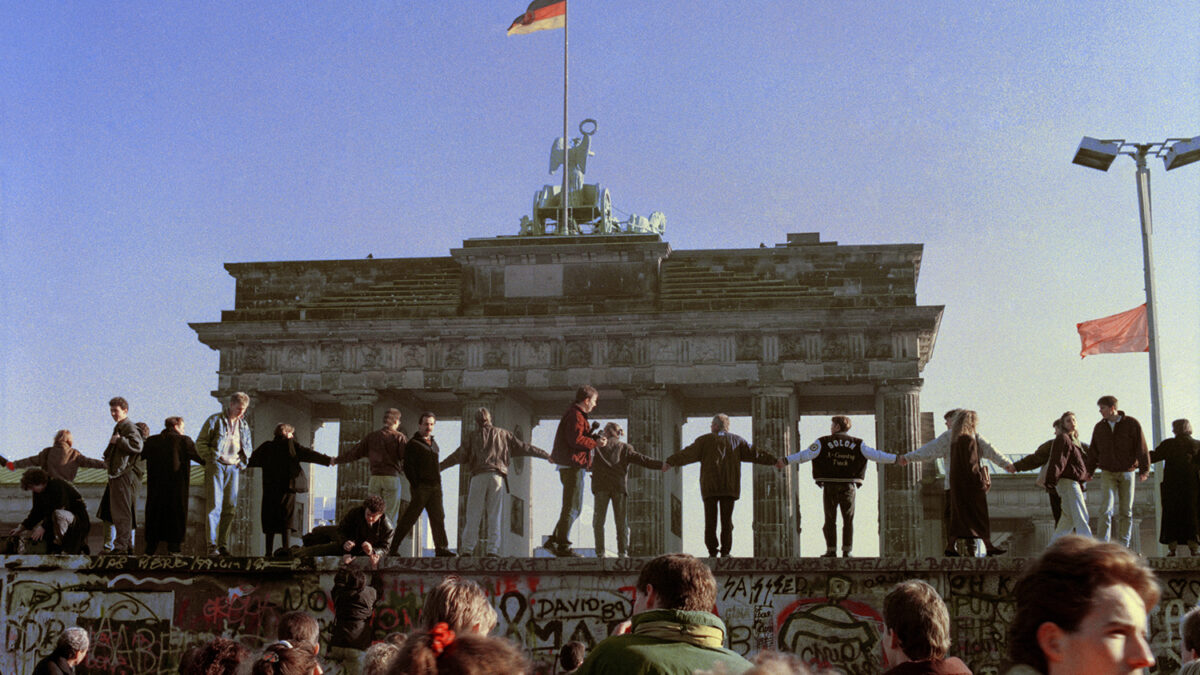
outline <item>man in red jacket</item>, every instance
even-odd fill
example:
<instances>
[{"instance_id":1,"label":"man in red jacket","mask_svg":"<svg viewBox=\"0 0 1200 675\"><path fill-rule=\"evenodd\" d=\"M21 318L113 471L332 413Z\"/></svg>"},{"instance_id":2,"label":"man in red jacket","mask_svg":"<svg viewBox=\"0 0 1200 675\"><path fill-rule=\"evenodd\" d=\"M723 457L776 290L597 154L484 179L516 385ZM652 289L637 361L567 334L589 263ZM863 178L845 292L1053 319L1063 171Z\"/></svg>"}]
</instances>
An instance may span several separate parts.
<instances>
[{"instance_id":1,"label":"man in red jacket","mask_svg":"<svg viewBox=\"0 0 1200 675\"><path fill-rule=\"evenodd\" d=\"M555 528L545 545L548 550L560 557L578 557L577 553L570 548L569 531L582 510L584 474L591 466L593 449L606 444L606 439L602 436L598 439L592 438L588 415L596 407L598 400L598 391L590 385L584 385L577 390L574 402L565 413L558 426L551 454L551 461L558 465L560 478L563 488L563 500L559 519Z\"/></svg>"}]
</instances>

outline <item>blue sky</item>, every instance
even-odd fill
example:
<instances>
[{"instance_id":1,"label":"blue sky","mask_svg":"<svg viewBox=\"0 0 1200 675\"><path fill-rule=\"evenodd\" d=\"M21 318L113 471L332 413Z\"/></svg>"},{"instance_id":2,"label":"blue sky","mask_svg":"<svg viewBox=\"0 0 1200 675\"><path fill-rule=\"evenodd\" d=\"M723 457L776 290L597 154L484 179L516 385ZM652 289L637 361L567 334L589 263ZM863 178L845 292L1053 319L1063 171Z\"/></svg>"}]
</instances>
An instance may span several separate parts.
<instances>
[{"instance_id":1,"label":"blue sky","mask_svg":"<svg viewBox=\"0 0 1200 675\"><path fill-rule=\"evenodd\" d=\"M118 392L131 400L133 417L154 422L174 413L196 422L215 408L217 354L198 343L187 322L212 321L233 305L233 282L221 265L236 261L445 255L467 238L513 234L546 175L547 150L561 130L562 32L506 38L503 31L524 6L499 2L434 3L414 10L404 3L203 3L6 3L0 14L0 342L4 455L25 456L48 444L57 428L71 428L81 449L97 456L110 429L105 402ZM667 214L666 240L677 250L781 243L789 232L813 232L845 244L925 243L917 301L947 307L922 396L923 410L976 407L983 432L1005 453L1026 454L1047 436L1049 420L1068 408L1094 422L1096 397L1110 392L1149 427L1147 357L1133 354L1079 358L1074 323L1130 309L1145 300L1132 161L1121 157L1106 175L1070 163L1081 135L1146 141L1200 135L1200 17L1191 3L826 2L692 3L577 1L571 5L571 131L586 116L599 121L587 180L607 185L620 212ZM1168 173L1152 162L1165 418L1200 417L1200 164Z\"/></svg>"}]
</instances>

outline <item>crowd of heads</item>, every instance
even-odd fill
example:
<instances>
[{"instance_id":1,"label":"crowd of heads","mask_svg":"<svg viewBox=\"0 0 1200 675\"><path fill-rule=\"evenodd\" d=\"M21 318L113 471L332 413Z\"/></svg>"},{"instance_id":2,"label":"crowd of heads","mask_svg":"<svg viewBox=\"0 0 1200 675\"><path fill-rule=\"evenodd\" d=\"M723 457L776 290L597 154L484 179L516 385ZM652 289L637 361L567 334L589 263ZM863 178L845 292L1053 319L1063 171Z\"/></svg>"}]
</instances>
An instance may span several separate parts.
<instances>
[{"instance_id":1,"label":"crowd of heads","mask_svg":"<svg viewBox=\"0 0 1200 675\"><path fill-rule=\"evenodd\" d=\"M1009 629L1008 655L1012 663L1043 674L1132 672L1156 663L1146 638L1147 616L1160 600L1160 586L1145 561L1120 545L1070 535L1053 544L1027 568L1015 587L1016 612ZM488 636L496 628L498 617L483 588L472 580L450 576L428 591L412 634L392 634L359 654L356 670L366 675L435 675L439 674L492 675L537 672L524 650L508 639ZM300 610L279 617L276 641L253 650L237 640L220 636L183 652L179 672L188 675L312 675L322 672L321 629L316 618ZM882 601L881 656L886 669L908 662L960 662L952 656L951 624L947 606L935 588L924 580L910 579L891 586ZM716 581L708 566L688 554L667 554L648 561L636 578L633 614L662 609L695 613L712 612L716 601ZM745 672L760 675L797 675L811 672L798 655L764 650ZM54 655L80 664L86 657L90 643L86 630L72 626L59 635ZM1179 624L1183 662L1200 657L1200 610L1186 612ZM575 641L564 644L552 669L555 673L572 673L588 660L588 645ZM727 672L719 663L701 673ZM920 671L955 673L968 671L964 670Z\"/></svg>"}]
</instances>

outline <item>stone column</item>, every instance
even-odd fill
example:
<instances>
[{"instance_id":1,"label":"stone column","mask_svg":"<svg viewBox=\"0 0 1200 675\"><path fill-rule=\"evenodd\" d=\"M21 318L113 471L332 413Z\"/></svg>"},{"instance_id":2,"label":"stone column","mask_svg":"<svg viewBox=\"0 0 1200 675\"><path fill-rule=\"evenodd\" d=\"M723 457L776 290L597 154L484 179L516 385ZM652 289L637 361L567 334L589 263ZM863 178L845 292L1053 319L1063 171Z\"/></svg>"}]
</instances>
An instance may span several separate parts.
<instances>
[{"instance_id":1,"label":"stone column","mask_svg":"<svg viewBox=\"0 0 1200 675\"><path fill-rule=\"evenodd\" d=\"M662 472L637 470L630 472L628 482L627 514L630 531L630 556L653 556L681 550L683 521L682 482L679 471ZM674 396L664 387L629 390L625 394L629 403L628 422L628 442L642 454L655 459L664 459L679 449L682 421L680 407Z\"/></svg>"},{"instance_id":2,"label":"stone column","mask_svg":"<svg viewBox=\"0 0 1200 675\"><path fill-rule=\"evenodd\" d=\"M532 463L546 461L531 457L516 457L511 460L507 480L507 492L504 496L499 555L506 557L532 557L536 534L539 546L541 533L533 532L532 508L533 500ZM519 439L526 442L532 442L532 430L539 422L528 406L510 396L496 402L493 412L494 423L510 431ZM553 498L559 496L559 492L548 495L543 487L543 499L548 499L551 504L559 503ZM550 446L542 450L550 451Z\"/></svg>"},{"instance_id":3,"label":"stone column","mask_svg":"<svg viewBox=\"0 0 1200 675\"><path fill-rule=\"evenodd\" d=\"M332 392L340 405L338 454L345 452L355 445L375 427L374 405L378 394L371 390L343 390ZM339 522L347 511L361 504L367 495L370 472L369 462L364 459L337 465L336 517Z\"/></svg>"},{"instance_id":4,"label":"stone column","mask_svg":"<svg viewBox=\"0 0 1200 675\"><path fill-rule=\"evenodd\" d=\"M476 430L475 413L481 407L487 408L492 414L494 425L497 421L496 409L499 398L499 392L492 390L475 390L469 391L455 392L461 406L461 432L459 445L465 445L472 431ZM461 546L463 530L465 526L470 476L465 464L459 464L458 517L456 525L447 522L447 534L452 546ZM483 541L485 522L481 520L479 541ZM444 452L448 455L453 450L447 447ZM502 532L506 529L502 525Z\"/></svg>"},{"instance_id":5,"label":"stone column","mask_svg":"<svg viewBox=\"0 0 1200 675\"><path fill-rule=\"evenodd\" d=\"M753 553L756 558L771 557L796 557L800 556L799 535L800 516L796 490L797 470L790 466L783 471L760 465L753 465ZM796 424L796 406L793 388L785 385L756 387L752 389L752 438L754 447L781 458L795 452Z\"/></svg>"},{"instance_id":6,"label":"stone column","mask_svg":"<svg viewBox=\"0 0 1200 675\"><path fill-rule=\"evenodd\" d=\"M881 465L879 486L880 540L880 557L914 558L923 554L920 527L923 510L921 499L921 463L914 463L904 467L893 465ZM921 432L919 403L920 379L885 382L876 388L876 426L877 448L892 453L907 453L919 447Z\"/></svg>"}]
</instances>

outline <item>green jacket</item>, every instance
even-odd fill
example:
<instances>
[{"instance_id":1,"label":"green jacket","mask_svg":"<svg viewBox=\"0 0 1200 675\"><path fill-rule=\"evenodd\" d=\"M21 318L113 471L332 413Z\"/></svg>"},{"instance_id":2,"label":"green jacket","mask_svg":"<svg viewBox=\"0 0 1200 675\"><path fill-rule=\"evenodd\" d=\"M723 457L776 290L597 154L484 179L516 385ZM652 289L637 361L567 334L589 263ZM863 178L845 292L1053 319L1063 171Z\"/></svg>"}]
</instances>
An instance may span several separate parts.
<instances>
[{"instance_id":1,"label":"green jacket","mask_svg":"<svg viewBox=\"0 0 1200 675\"><path fill-rule=\"evenodd\" d=\"M753 667L751 663L736 653L725 648L725 624L710 612L657 609L632 616L632 628L629 634L610 637L597 644L577 671L575 675L691 675L697 670L711 670L720 662L728 675L737 675Z\"/></svg>"}]
</instances>

